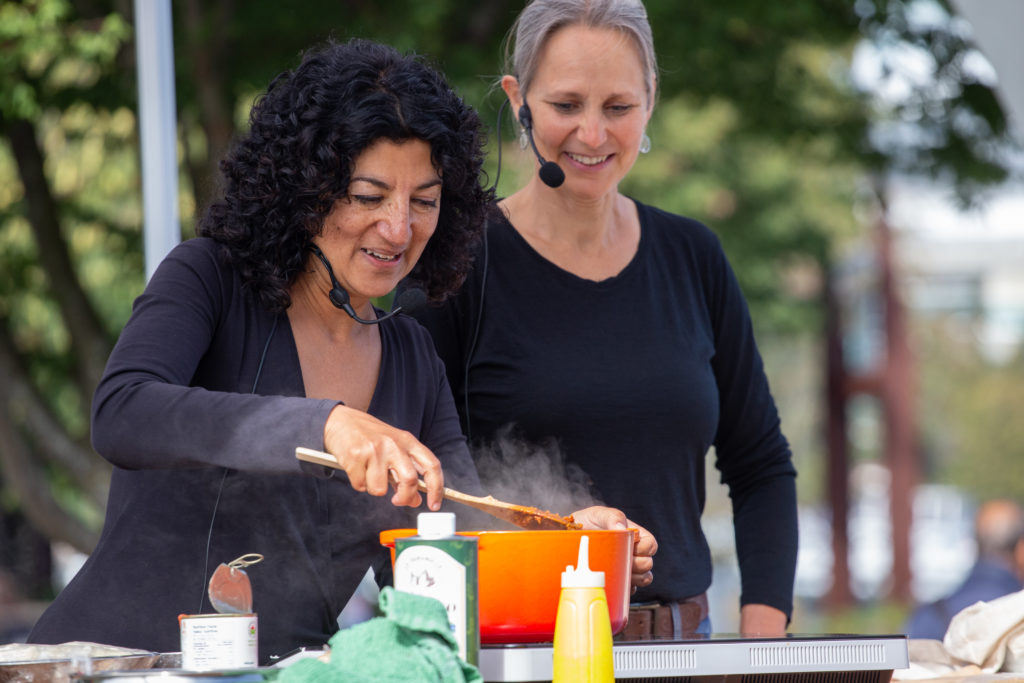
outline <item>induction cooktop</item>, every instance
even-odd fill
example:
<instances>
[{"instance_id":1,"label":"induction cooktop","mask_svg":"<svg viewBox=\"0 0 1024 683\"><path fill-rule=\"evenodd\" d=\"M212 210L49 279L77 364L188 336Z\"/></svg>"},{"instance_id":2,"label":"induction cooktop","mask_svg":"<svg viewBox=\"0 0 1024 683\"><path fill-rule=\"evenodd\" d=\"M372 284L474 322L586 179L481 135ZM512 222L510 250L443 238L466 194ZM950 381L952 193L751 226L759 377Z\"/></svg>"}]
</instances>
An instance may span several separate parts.
<instances>
[{"instance_id":1,"label":"induction cooktop","mask_svg":"<svg viewBox=\"0 0 1024 683\"><path fill-rule=\"evenodd\" d=\"M658 639L615 643L612 648L616 681L657 683L673 681L700 683L884 683L890 681L893 671L910 666L905 635L789 635L777 638L747 638L732 634L714 634L709 636L694 635L689 639ZM551 643L486 645L481 648L479 669L486 682L551 681L553 650Z\"/></svg>"}]
</instances>

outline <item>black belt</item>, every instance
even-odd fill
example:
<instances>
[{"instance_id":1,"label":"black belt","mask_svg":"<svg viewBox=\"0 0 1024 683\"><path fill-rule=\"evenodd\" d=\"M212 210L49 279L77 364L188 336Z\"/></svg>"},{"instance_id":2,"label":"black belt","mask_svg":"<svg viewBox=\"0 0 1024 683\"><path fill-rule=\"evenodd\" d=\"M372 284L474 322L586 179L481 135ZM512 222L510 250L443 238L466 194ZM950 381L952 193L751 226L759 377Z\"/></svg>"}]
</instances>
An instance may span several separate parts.
<instances>
[{"instance_id":1,"label":"black belt","mask_svg":"<svg viewBox=\"0 0 1024 683\"><path fill-rule=\"evenodd\" d=\"M626 626L615 638L624 641L645 640L655 638L669 638L680 639L683 635L695 633L701 622L709 616L709 610L706 592L674 602L662 603L643 603L631 605Z\"/></svg>"}]
</instances>

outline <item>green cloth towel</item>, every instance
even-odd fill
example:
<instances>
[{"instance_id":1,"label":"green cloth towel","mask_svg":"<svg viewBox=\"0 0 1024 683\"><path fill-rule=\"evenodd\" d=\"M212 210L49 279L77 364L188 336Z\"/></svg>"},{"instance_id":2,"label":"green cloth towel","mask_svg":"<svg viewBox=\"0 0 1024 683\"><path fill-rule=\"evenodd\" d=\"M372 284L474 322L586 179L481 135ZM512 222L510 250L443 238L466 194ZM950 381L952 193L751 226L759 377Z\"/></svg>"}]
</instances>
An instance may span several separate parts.
<instances>
[{"instance_id":1,"label":"green cloth towel","mask_svg":"<svg viewBox=\"0 0 1024 683\"><path fill-rule=\"evenodd\" d=\"M391 586L382 589L379 599L380 616L338 632L330 640L330 662L324 662L314 659L301 660L282 670L275 680L279 683L343 683L388 681L403 682L480 683L484 680L476 668L459 657L457 644L451 632L445 608L439 600L394 590Z\"/></svg>"}]
</instances>

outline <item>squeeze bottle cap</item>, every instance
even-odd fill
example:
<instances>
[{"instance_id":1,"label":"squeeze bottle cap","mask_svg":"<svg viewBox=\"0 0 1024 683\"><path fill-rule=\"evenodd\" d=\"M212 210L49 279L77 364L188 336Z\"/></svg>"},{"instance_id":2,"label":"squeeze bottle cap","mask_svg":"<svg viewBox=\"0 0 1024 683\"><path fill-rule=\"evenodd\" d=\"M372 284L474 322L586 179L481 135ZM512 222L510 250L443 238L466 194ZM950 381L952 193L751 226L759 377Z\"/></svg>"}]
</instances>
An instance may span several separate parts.
<instances>
[{"instance_id":1,"label":"squeeze bottle cap","mask_svg":"<svg viewBox=\"0 0 1024 683\"><path fill-rule=\"evenodd\" d=\"M450 512L426 512L418 514L417 521L417 533L420 537L433 538L442 538L455 535L456 523L455 514Z\"/></svg>"},{"instance_id":2,"label":"squeeze bottle cap","mask_svg":"<svg viewBox=\"0 0 1024 683\"><path fill-rule=\"evenodd\" d=\"M598 587L603 588L605 584L605 573L601 571L593 571L589 569L589 536L583 535L580 540L577 567L573 569L572 565L567 565L566 569L562 574L562 588L589 588Z\"/></svg>"}]
</instances>

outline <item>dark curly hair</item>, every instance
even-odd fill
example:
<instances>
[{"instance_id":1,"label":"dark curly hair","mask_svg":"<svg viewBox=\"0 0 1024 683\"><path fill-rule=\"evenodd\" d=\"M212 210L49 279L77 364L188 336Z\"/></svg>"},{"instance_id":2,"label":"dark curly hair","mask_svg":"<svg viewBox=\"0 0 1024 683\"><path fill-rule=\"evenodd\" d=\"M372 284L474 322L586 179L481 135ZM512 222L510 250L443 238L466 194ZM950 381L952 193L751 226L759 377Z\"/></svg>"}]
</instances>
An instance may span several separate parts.
<instances>
[{"instance_id":1,"label":"dark curly hair","mask_svg":"<svg viewBox=\"0 0 1024 683\"><path fill-rule=\"evenodd\" d=\"M306 54L297 69L279 74L251 109L249 133L237 141L220 165L224 178L223 196L208 207L196 230L198 235L213 238L223 246L225 256L240 273L243 282L267 311L284 311L290 304L289 288L305 264L312 238L320 234L326 218L336 201L346 196L356 157L375 142L384 138L398 143L416 138L430 144L434 166L441 172L442 188L438 226L408 279L426 291L428 299L436 302L455 292L465 278L493 191L481 186L485 136L478 115L452 89L441 74L416 55L403 55L391 47L363 39L330 44Z\"/></svg>"}]
</instances>

